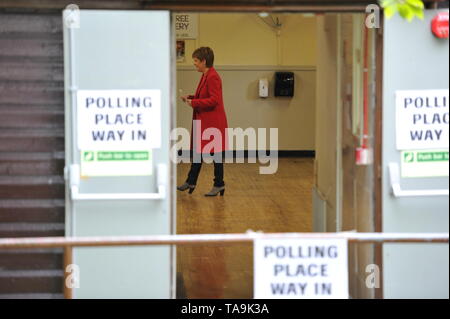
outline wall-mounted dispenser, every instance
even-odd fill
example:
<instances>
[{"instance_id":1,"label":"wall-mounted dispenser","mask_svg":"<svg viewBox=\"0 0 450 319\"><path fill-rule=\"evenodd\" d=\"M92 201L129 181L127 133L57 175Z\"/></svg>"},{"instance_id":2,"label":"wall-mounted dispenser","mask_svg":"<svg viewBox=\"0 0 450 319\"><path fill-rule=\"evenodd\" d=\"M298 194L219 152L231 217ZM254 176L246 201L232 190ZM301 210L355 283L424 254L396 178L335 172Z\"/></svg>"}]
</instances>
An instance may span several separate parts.
<instances>
[{"instance_id":1,"label":"wall-mounted dispenser","mask_svg":"<svg viewBox=\"0 0 450 319\"><path fill-rule=\"evenodd\" d=\"M259 80L259 96L265 98L267 98L269 93L268 88L269 84L268 83L268 79L266 78L262 78L260 79Z\"/></svg>"},{"instance_id":2,"label":"wall-mounted dispenser","mask_svg":"<svg viewBox=\"0 0 450 319\"><path fill-rule=\"evenodd\" d=\"M294 73L292 72L276 72L275 75L275 96L278 97L282 96L283 97L293 97L294 93Z\"/></svg>"}]
</instances>

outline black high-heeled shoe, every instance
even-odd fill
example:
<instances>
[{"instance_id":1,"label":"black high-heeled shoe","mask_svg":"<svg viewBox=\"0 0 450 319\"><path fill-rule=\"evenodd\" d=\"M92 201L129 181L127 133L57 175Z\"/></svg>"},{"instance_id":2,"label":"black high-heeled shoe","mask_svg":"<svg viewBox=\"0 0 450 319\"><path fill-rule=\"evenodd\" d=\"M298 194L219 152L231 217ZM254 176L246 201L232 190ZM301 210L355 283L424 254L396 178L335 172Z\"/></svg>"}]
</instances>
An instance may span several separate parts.
<instances>
[{"instance_id":1,"label":"black high-heeled shoe","mask_svg":"<svg viewBox=\"0 0 450 319\"><path fill-rule=\"evenodd\" d=\"M192 193L195 189L196 185L191 185L187 183L186 183L182 184L183 185L177 187L177 190L181 191L185 191L185 190L189 189L189 194L193 194Z\"/></svg>"},{"instance_id":2,"label":"black high-heeled shoe","mask_svg":"<svg viewBox=\"0 0 450 319\"><path fill-rule=\"evenodd\" d=\"M221 186L223 187L213 187L210 192L206 193L205 196L217 196L220 192L220 196L223 196L225 191L225 186Z\"/></svg>"}]
</instances>

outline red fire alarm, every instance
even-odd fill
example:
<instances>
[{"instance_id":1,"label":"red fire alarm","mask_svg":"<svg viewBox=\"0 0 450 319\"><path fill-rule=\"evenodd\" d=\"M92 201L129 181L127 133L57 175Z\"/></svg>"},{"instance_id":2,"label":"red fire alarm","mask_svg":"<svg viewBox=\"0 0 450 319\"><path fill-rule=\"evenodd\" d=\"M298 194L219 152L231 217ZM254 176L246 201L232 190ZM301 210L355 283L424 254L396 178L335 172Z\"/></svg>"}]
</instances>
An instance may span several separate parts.
<instances>
[{"instance_id":1,"label":"red fire alarm","mask_svg":"<svg viewBox=\"0 0 450 319\"><path fill-rule=\"evenodd\" d=\"M449 37L449 12L439 12L433 19L431 23L431 25L432 31L435 36L439 38L446 39Z\"/></svg>"}]
</instances>

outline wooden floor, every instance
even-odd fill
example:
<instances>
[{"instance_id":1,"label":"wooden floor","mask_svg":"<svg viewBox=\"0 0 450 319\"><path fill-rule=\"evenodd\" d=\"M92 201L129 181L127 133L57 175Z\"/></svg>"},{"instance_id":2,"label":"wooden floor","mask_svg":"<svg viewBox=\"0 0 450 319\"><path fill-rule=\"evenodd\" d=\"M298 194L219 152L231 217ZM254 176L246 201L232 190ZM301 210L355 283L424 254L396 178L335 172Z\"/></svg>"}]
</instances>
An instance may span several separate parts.
<instances>
[{"instance_id":1,"label":"wooden floor","mask_svg":"<svg viewBox=\"0 0 450 319\"><path fill-rule=\"evenodd\" d=\"M190 195L186 192L177 192L177 234L225 233L242 233L248 230L270 232L312 232L312 208L313 158L280 158L277 173L270 175L259 175L260 163L233 163L225 164L225 179L226 187L225 196L203 197L211 189L213 182L213 164L203 164L195 192ZM251 244L235 244L213 245L180 246L177 249L177 289L179 298L253 298L253 253ZM190 164L179 164L177 171L178 185L185 181Z\"/></svg>"}]
</instances>

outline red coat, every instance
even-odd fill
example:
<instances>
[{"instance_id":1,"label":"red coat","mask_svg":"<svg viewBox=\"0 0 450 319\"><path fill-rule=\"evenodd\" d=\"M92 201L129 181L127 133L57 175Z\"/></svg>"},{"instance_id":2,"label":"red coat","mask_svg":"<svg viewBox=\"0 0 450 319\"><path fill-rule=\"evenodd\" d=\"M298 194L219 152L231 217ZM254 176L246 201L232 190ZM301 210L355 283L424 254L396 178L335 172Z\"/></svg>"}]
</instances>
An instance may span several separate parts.
<instances>
[{"instance_id":1,"label":"red coat","mask_svg":"<svg viewBox=\"0 0 450 319\"><path fill-rule=\"evenodd\" d=\"M221 152L228 149L228 139L226 133L226 129L228 126L224 107L222 91L222 82L220 76L212 66L204 76L203 74L194 96L190 95L188 99L192 99L193 116L193 120L200 120L200 129L196 130L202 134L196 134L196 152L201 153ZM220 137L216 135L210 135L208 131L204 137L204 131L210 128L216 128L220 133ZM192 150L193 133L196 127L193 125L191 132L191 148ZM205 150L205 146L214 140L214 145L212 142ZM201 150L199 147L201 144Z\"/></svg>"}]
</instances>

